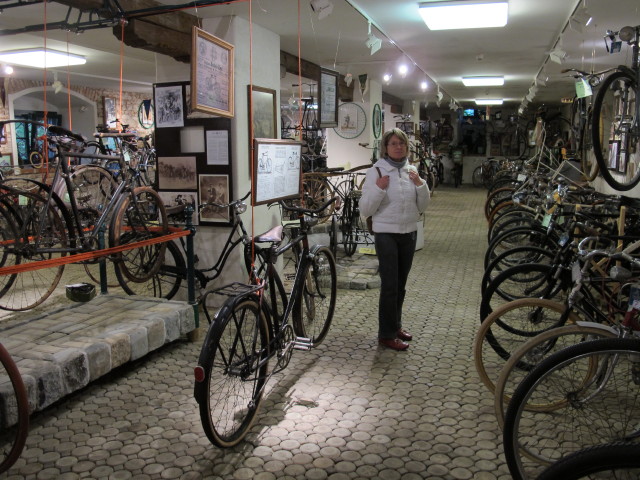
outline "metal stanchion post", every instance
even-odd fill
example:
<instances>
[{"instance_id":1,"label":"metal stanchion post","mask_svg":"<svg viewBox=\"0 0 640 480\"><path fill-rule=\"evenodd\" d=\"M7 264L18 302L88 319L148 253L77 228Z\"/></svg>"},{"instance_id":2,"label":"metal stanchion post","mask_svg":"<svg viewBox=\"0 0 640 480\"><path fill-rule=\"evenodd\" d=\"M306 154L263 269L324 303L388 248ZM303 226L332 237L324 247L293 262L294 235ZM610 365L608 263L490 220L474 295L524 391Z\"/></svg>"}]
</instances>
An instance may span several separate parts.
<instances>
[{"instance_id":1,"label":"metal stanchion post","mask_svg":"<svg viewBox=\"0 0 640 480\"><path fill-rule=\"evenodd\" d=\"M101 294L105 296L108 292L107 268L106 264L107 260L106 256L102 256L99 260L99 274L100 278ZM103 250L105 247L105 238L106 225L103 224L100 228L98 234L98 245L100 250Z\"/></svg>"},{"instance_id":2,"label":"metal stanchion post","mask_svg":"<svg viewBox=\"0 0 640 480\"><path fill-rule=\"evenodd\" d=\"M192 306L194 310L196 328L199 328L199 318L198 305L195 296L195 284L194 247L193 239L196 231L193 225L192 220L194 209L190 204L185 209L186 228L190 231L186 238L187 270L187 283L188 301Z\"/></svg>"}]
</instances>

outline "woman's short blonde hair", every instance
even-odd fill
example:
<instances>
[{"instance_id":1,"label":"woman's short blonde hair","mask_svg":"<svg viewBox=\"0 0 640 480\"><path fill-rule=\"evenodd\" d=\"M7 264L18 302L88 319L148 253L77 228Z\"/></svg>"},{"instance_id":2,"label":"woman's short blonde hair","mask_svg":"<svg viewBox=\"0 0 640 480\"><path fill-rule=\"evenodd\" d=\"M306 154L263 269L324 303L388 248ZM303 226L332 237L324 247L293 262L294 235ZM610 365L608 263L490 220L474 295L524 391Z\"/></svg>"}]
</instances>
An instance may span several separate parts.
<instances>
[{"instance_id":1,"label":"woman's short blonde hair","mask_svg":"<svg viewBox=\"0 0 640 480\"><path fill-rule=\"evenodd\" d=\"M396 136L398 138L408 147L409 145L409 141L408 137L405 132L398 128L394 128L387 131L383 134L381 141L381 147L380 151L381 157L385 157L387 153L387 146L392 136Z\"/></svg>"}]
</instances>

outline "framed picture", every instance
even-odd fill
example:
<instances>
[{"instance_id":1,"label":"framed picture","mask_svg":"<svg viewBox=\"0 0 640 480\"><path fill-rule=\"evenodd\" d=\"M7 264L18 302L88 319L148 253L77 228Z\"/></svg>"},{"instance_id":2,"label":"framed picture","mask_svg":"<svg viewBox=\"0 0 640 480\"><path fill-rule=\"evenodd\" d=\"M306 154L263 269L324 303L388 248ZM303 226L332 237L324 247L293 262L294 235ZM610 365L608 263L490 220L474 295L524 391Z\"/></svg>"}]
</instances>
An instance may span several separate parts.
<instances>
[{"instance_id":1,"label":"framed picture","mask_svg":"<svg viewBox=\"0 0 640 480\"><path fill-rule=\"evenodd\" d=\"M302 171L300 159L301 157L302 143L290 140L270 139L254 139L254 169L252 177L252 205L259 205L290 198L296 198L300 196L301 173Z\"/></svg>"},{"instance_id":2,"label":"framed picture","mask_svg":"<svg viewBox=\"0 0 640 480\"><path fill-rule=\"evenodd\" d=\"M199 188L199 203L201 206L207 203L211 203L224 204L229 203L229 179L228 175L202 174L198 176ZM200 222L226 223L230 222L230 213L228 208L224 209L215 206L207 205L200 209Z\"/></svg>"},{"instance_id":3,"label":"framed picture","mask_svg":"<svg viewBox=\"0 0 640 480\"><path fill-rule=\"evenodd\" d=\"M318 104L319 128L338 127L338 82L339 74L337 71L321 68L318 93Z\"/></svg>"},{"instance_id":4,"label":"framed picture","mask_svg":"<svg viewBox=\"0 0 640 480\"><path fill-rule=\"evenodd\" d=\"M248 85L247 87L248 95L248 104L253 107L249 109L249 126L253 125L253 138L265 138L270 139L277 138L276 94L276 90L261 87Z\"/></svg>"},{"instance_id":5,"label":"framed picture","mask_svg":"<svg viewBox=\"0 0 640 480\"><path fill-rule=\"evenodd\" d=\"M117 128L116 122L117 118L116 109L116 103L114 98L107 97L103 97L104 118L104 122L107 128Z\"/></svg>"},{"instance_id":6,"label":"framed picture","mask_svg":"<svg viewBox=\"0 0 640 480\"><path fill-rule=\"evenodd\" d=\"M13 167L12 154L10 153L0 153L0 171L5 172L13 171Z\"/></svg>"},{"instance_id":7,"label":"framed picture","mask_svg":"<svg viewBox=\"0 0 640 480\"><path fill-rule=\"evenodd\" d=\"M184 127L183 94L182 85L171 85L169 86L156 86L154 89L154 99L156 128L177 127Z\"/></svg>"},{"instance_id":8,"label":"framed picture","mask_svg":"<svg viewBox=\"0 0 640 480\"><path fill-rule=\"evenodd\" d=\"M191 85L193 89L191 96L191 110L227 117L233 117L234 113L233 46L226 42L196 27L193 27L192 42L191 75Z\"/></svg>"},{"instance_id":9,"label":"framed picture","mask_svg":"<svg viewBox=\"0 0 640 480\"><path fill-rule=\"evenodd\" d=\"M196 156L184 156L182 157L158 157L158 176L159 188L163 190L196 190L197 185L196 177L197 173L196 162Z\"/></svg>"},{"instance_id":10,"label":"framed picture","mask_svg":"<svg viewBox=\"0 0 640 480\"><path fill-rule=\"evenodd\" d=\"M193 206L192 223L194 225L198 225L198 213L197 192L193 191L159 191L158 193L163 202L166 207L177 206L184 204L189 204Z\"/></svg>"}]
</instances>

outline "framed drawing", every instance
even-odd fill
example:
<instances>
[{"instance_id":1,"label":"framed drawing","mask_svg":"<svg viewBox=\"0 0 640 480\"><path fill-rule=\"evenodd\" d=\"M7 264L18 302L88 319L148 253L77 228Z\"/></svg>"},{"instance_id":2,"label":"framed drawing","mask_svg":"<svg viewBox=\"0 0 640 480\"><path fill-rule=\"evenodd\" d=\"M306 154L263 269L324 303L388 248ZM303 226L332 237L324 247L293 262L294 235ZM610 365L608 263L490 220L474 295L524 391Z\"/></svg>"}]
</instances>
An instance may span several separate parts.
<instances>
[{"instance_id":1,"label":"framed drawing","mask_svg":"<svg viewBox=\"0 0 640 480\"><path fill-rule=\"evenodd\" d=\"M338 127L338 82L339 74L337 71L321 68L318 92L318 115L320 120L319 125L320 128L333 127Z\"/></svg>"},{"instance_id":2,"label":"framed drawing","mask_svg":"<svg viewBox=\"0 0 640 480\"><path fill-rule=\"evenodd\" d=\"M196 156L184 156L182 157L158 157L158 176L159 188L163 190L196 190L196 177L197 171L196 160Z\"/></svg>"},{"instance_id":3,"label":"framed drawing","mask_svg":"<svg viewBox=\"0 0 640 480\"><path fill-rule=\"evenodd\" d=\"M207 203L211 203L224 204L229 203L229 179L228 175L202 174L198 176L199 184L199 203L201 206ZM230 213L228 208L224 209L209 205L205 205L200 210L200 222L226 223L230 222Z\"/></svg>"},{"instance_id":4,"label":"framed drawing","mask_svg":"<svg viewBox=\"0 0 640 480\"><path fill-rule=\"evenodd\" d=\"M117 128L116 122L117 118L115 98L103 97L104 118L103 116L105 125L109 128Z\"/></svg>"},{"instance_id":5,"label":"framed drawing","mask_svg":"<svg viewBox=\"0 0 640 480\"><path fill-rule=\"evenodd\" d=\"M338 111L339 126L334 128L334 131L340 136L348 139L355 138L362 134L366 126L366 115L364 109L356 103L349 102L341 104Z\"/></svg>"},{"instance_id":6,"label":"framed drawing","mask_svg":"<svg viewBox=\"0 0 640 480\"><path fill-rule=\"evenodd\" d=\"M183 97L182 85L161 86L155 86L154 91L154 99L156 128L176 127L180 127L184 126Z\"/></svg>"},{"instance_id":7,"label":"framed drawing","mask_svg":"<svg viewBox=\"0 0 640 480\"><path fill-rule=\"evenodd\" d=\"M290 140L268 139L254 139L254 170L252 176L252 205L259 205L290 198L296 198L300 196L301 173L302 172L300 159L301 155L302 143Z\"/></svg>"},{"instance_id":8,"label":"framed drawing","mask_svg":"<svg viewBox=\"0 0 640 480\"><path fill-rule=\"evenodd\" d=\"M253 126L253 138L263 138L272 139L277 138L277 134L276 97L276 91L272 89L249 85L247 86L248 96L248 104L250 105L249 114L249 127ZM252 108L250 103L252 100Z\"/></svg>"},{"instance_id":9,"label":"framed drawing","mask_svg":"<svg viewBox=\"0 0 640 480\"><path fill-rule=\"evenodd\" d=\"M193 90L191 94L191 110L227 117L234 117L233 63L233 46L201 29L193 26L192 43L191 74L191 85Z\"/></svg>"},{"instance_id":10,"label":"framed drawing","mask_svg":"<svg viewBox=\"0 0 640 480\"><path fill-rule=\"evenodd\" d=\"M8 172L13 171L13 168L12 153L0 153L0 171L4 172Z\"/></svg>"}]
</instances>

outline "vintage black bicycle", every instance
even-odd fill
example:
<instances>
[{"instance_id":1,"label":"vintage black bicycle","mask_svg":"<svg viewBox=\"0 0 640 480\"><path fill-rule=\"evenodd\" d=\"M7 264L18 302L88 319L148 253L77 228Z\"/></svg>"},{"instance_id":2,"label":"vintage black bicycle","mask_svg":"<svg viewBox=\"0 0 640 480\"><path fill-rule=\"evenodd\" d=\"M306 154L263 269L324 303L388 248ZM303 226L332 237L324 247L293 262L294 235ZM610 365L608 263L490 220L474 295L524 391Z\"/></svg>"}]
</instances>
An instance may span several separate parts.
<instances>
[{"instance_id":1,"label":"vintage black bicycle","mask_svg":"<svg viewBox=\"0 0 640 480\"><path fill-rule=\"evenodd\" d=\"M308 209L279 202L284 210L299 213L300 224L292 230L289 240L284 240L282 225L252 239L254 257L250 284L234 283L207 293L202 303L210 324L195 371L195 397L199 405L201 420L207 436L214 445L221 447L232 447L242 441L254 423L267 383L273 374L282 370L289 364L294 349L307 350L318 346L326 336L332 320L336 301L336 267L334 257L327 247L317 245L310 248L307 235L321 213L333 199L316 209ZM229 297L212 319L206 308L208 295L221 295ZM293 272L279 276L275 263L288 252L295 259ZM284 283L291 278L293 283L287 295ZM268 366L272 359L276 364Z\"/></svg>"}]
</instances>

